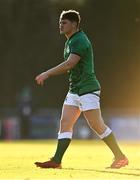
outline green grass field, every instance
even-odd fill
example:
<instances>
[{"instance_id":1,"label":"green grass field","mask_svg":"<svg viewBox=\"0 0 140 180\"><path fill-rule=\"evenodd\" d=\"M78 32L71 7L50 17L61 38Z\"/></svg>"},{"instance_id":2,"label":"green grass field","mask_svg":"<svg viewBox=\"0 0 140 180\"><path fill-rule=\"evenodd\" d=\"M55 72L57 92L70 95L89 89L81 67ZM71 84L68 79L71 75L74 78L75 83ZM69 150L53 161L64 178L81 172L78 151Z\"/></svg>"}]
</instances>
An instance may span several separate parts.
<instances>
[{"instance_id":1,"label":"green grass field","mask_svg":"<svg viewBox=\"0 0 140 180\"><path fill-rule=\"evenodd\" d=\"M22 141L4 142L0 142L0 180L47 180L45 179L52 180L65 180L63 179L70 180L87 180L91 179L96 180L136 180L140 179L140 143L134 142L120 142L121 147L127 155L129 159L130 163L127 167L121 169L115 170L104 168L111 164L113 156L107 146L105 146L103 142L90 140L89 141L81 140L74 140L67 151L63 160L63 169L41 169L34 166L34 161L43 161L48 160L48 158L52 156L56 146L56 141L52 140L40 141L33 140L35 141Z\"/></svg>"}]
</instances>

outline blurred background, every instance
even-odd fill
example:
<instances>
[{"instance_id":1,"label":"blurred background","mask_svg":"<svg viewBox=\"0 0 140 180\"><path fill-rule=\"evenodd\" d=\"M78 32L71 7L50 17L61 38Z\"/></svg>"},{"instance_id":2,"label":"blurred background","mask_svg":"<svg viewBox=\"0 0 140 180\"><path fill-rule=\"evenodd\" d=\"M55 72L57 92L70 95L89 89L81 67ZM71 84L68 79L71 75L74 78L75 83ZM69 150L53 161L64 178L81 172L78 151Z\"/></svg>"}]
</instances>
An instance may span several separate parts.
<instances>
[{"instance_id":1,"label":"blurred background","mask_svg":"<svg viewBox=\"0 0 140 180\"><path fill-rule=\"evenodd\" d=\"M59 23L59 16L62 10L74 9L80 12L82 18L81 27L88 35L93 44L95 61L95 70L102 87L101 102L102 113L106 123L111 127L116 135L118 139L140 140L140 0L0 0L0 92L0 139L8 140L19 139L44 139L57 138L57 134L62 104L68 90L68 74L55 77L49 79L43 87L37 86L34 80L36 75L62 62L63 60L63 49L66 38L60 35L58 27ZM74 138L96 138L96 135L91 132L82 116L81 115L75 127Z\"/></svg>"}]
</instances>

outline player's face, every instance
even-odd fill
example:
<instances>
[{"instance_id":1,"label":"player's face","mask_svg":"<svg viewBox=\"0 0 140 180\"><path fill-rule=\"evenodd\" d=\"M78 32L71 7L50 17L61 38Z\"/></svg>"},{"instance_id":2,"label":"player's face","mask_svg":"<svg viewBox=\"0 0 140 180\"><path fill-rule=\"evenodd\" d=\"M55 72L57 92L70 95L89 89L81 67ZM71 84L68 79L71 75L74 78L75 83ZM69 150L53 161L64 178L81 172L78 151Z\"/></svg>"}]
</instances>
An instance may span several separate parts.
<instances>
[{"instance_id":1,"label":"player's face","mask_svg":"<svg viewBox=\"0 0 140 180\"><path fill-rule=\"evenodd\" d=\"M74 23L66 19L62 20L60 18L59 24L60 34L69 34L73 31L74 27Z\"/></svg>"}]
</instances>

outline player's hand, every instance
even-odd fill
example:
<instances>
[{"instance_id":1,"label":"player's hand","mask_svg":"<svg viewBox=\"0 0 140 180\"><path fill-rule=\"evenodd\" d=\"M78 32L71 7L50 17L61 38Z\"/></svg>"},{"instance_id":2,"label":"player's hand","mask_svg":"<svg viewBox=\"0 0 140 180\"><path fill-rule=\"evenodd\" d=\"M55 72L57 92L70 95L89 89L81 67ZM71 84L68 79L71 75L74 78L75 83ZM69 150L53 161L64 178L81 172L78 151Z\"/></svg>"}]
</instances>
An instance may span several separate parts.
<instances>
[{"instance_id":1,"label":"player's hand","mask_svg":"<svg viewBox=\"0 0 140 180\"><path fill-rule=\"evenodd\" d=\"M38 75L38 77L37 75L35 79L38 85L44 85L44 81L49 78L49 74L47 70L46 72L44 72Z\"/></svg>"}]
</instances>

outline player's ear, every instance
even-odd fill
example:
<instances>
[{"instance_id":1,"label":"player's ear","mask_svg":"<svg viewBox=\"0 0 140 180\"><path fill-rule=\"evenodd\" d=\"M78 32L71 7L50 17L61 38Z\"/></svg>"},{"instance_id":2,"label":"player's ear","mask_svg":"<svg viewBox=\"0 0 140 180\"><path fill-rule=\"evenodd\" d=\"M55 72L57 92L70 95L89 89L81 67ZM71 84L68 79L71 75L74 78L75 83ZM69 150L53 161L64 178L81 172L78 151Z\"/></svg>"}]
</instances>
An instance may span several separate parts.
<instances>
[{"instance_id":1,"label":"player's ear","mask_svg":"<svg viewBox=\"0 0 140 180\"><path fill-rule=\"evenodd\" d=\"M73 29L75 27L77 27L77 22L73 21L72 24Z\"/></svg>"}]
</instances>

